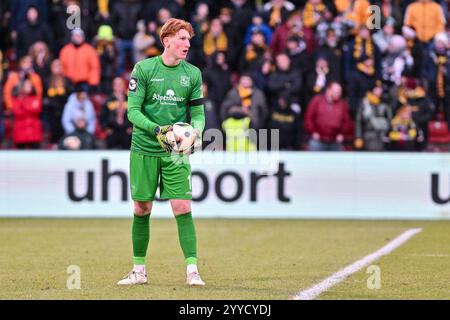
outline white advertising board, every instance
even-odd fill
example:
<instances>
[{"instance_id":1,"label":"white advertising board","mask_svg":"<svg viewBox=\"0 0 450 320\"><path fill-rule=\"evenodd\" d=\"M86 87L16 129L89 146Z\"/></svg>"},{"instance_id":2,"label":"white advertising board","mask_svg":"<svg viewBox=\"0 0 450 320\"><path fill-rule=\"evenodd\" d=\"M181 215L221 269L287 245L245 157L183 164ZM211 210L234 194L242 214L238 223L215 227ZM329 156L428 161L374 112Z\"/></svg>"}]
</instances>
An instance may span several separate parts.
<instances>
[{"instance_id":1,"label":"white advertising board","mask_svg":"<svg viewBox=\"0 0 450 320\"><path fill-rule=\"evenodd\" d=\"M450 219L450 155L434 153L344 153L282 152L269 154L261 153L243 153L203 152L192 156L193 213L196 217L213 218L298 218L337 219ZM0 156L0 217L129 217L133 214L129 190L129 151L92 151L82 152L60 151L1 151ZM165 201L156 201L152 214L155 217L171 217L170 205Z\"/></svg>"}]
</instances>

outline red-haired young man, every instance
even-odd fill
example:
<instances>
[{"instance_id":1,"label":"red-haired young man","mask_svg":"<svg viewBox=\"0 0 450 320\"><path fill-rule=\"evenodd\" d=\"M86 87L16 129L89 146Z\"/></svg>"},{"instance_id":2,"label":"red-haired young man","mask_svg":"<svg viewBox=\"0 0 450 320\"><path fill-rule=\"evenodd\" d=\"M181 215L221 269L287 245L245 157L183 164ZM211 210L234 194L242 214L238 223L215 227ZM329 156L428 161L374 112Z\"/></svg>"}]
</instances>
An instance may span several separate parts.
<instances>
[{"instance_id":1,"label":"red-haired young man","mask_svg":"<svg viewBox=\"0 0 450 320\"><path fill-rule=\"evenodd\" d=\"M191 211L192 190L191 185L191 169L189 161L175 161L165 134L172 129L172 125L177 122L186 122L188 112L196 134L195 147L201 146L201 133L205 124L201 73L198 68L185 61L190 45L190 40L194 34L192 27L187 21L171 18L162 26L160 33L160 39L164 46L164 51L161 55L138 62L132 72L128 89L128 118L134 124L133 128L130 161L130 175L131 193L134 204L134 216L132 226L133 257L134 267L125 278L118 282L119 285L147 284L146 262L147 252L150 235L150 215L158 184L161 199L169 199L178 227L179 239L186 263L186 284L201 286L205 285L199 274L197 267L197 248L196 233Z\"/></svg>"}]
</instances>

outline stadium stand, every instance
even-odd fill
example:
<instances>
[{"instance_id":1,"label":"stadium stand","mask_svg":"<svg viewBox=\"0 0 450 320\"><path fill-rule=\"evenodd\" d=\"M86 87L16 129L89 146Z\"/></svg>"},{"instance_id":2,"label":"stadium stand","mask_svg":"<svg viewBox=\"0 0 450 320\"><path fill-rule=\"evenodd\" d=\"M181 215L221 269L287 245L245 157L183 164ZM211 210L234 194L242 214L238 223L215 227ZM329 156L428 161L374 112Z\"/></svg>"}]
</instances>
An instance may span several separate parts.
<instances>
[{"instance_id":1,"label":"stadium stand","mask_svg":"<svg viewBox=\"0 0 450 320\"><path fill-rule=\"evenodd\" d=\"M100 148L107 148L106 140L108 135L99 122L102 106L112 93L112 81L117 76L128 80L134 64L140 60L158 55L163 51L158 36L159 28L171 17L183 18L191 22L197 35L192 39L188 61L201 68L204 80L209 90L210 109L207 114L216 129L222 129L227 120L234 119L232 113L224 112L226 97L237 90L240 94L239 105L252 110L250 97L245 97L244 92L262 92L268 111L262 116L253 113L251 119L258 119L257 128L281 129L286 123L280 113L292 114L297 130L290 130L299 136L282 145L285 150L308 150L308 142L314 134L305 129L304 120L310 103L316 95L323 94L328 83L336 80L342 87L344 100L348 103L351 121L344 131L343 150L353 151L356 137L355 119L362 101L377 83L382 83L383 93L380 103L388 105L392 116L404 105L411 107L414 122L425 134L425 140L415 151L448 151L450 119L450 61L449 8L448 1L440 0L393 1L369 0L342 1L338 0L226 0L218 1L200 0L192 1L96 0L47 1L41 0L0 1L1 105L3 134L0 138L0 146L4 149L16 149L12 136L15 120L10 109L10 101L26 78L32 77L35 87L44 107L41 118L44 131L41 149L54 150L61 133L51 132L56 118L48 114L64 107L61 101L53 101L49 110L48 100L54 97L60 80L51 71L52 63L59 57L64 78L65 100L79 82L85 83L94 107L96 116L95 135ZM79 5L80 25L75 28L67 27L70 16L66 13L69 5ZM370 25L373 20L367 10L370 5L380 6L380 25ZM244 74L250 75L253 81L252 90L242 89L239 79ZM404 92L413 77L423 92L414 89L411 96ZM288 102L288 110L280 112L278 102L281 95ZM433 115L424 117L420 110L425 105L433 110ZM31 56L32 67L20 65L24 60L29 62ZM433 24L420 23L424 19L431 19ZM370 105L375 111L378 103Z\"/></svg>"}]
</instances>

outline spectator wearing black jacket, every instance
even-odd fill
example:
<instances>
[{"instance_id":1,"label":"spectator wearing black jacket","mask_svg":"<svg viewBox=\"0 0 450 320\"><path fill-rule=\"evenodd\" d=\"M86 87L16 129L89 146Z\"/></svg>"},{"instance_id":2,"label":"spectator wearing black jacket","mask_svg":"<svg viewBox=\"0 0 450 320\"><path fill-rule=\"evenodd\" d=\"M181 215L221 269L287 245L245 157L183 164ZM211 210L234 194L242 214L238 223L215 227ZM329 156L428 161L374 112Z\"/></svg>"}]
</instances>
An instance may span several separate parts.
<instances>
[{"instance_id":1,"label":"spectator wearing black jacket","mask_svg":"<svg viewBox=\"0 0 450 320\"><path fill-rule=\"evenodd\" d=\"M322 57L326 59L328 63L330 69L330 73L335 80L342 83L343 77L343 68L342 68L344 61L342 43L339 38L335 30L331 28L326 31L325 41L321 46L317 48L314 54L315 58Z\"/></svg>"},{"instance_id":2,"label":"spectator wearing black jacket","mask_svg":"<svg viewBox=\"0 0 450 320\"><path fill-rule=\"evenodd\" d=\"M50 67L52 58L52 54L47 45L43 41L38 41L33 44L30 48L29 52L29 56L31 57L33 63L33 67L35 71L41 78L44 87L44 93L47 88L46 85L48 83L48 79L51 73Z\"/></svg>"},{"instance_id":3,"label":"spectator wearing black jacket","mask_svg":"<svg viewBox=\"0 0 450 320\"><path fill-rule=\"evenodd\" d=\"M49 8L49 14L48 25L51 27L55 42L53 54L57 55L62 48L69 42L71 41L71 31L75 28L79 28L83 30L85 35L85 40L90 43L97 32L97 26L99 18L103 13L99 13L97 4L104 1L80 0L51 0L52 4ZM76 6L80 8L79 12Z\"/></svg>"},{"instance_id":4,"label":"spectator wearing black jacket","mask_svg":"<svg viewBox=\"0 0 450 320\"><path fill-rule=\"evenodd\" d=\"M108 25L101 25L98 30L97 35L94 40L94 46L98 54L100 62L101 70L100 91L106 93L110 93L112 90L111 86L114 75L115 70L114 65L116 58L117 53L116 51L114 37L112 28Z\"/></svg>"},{"instance_id":5,"label":"spectator wearing black jacket","mask_svg":"<svg viewBox=\"0 0 450 320\"><path fill-rule=\"evenodd\" d=\"M328 83L333 80L336 81L339 79L334 75L333 75L329 64L327 60L323 57L319 57L316 61L314 70L312 70L307 74L306 79L304 99L305 99L304 105L306 106L310 101L314 95L322 93L325 89Z\"/></svg>"},{"instance_id":6,"label":"spectator wearing black jacket","mask_svg":"<svg viewBox=\"0 0 450 320\"><path fill-rule=\"evenodd\" d=\"M377 79L376 74L376 68L374 65L374 60L371 58L366 56L362 56L357 62L355 70L350 73L349 82L347 87L348 93L348 98L350 110L350 114L354 120L355 114L356 116L358 106L368 90L373 87Z\"/></svg>"},{"instance_id":7,"label":"spectator wearing black jacket","mask_svg":"<svg viewBox=\"0 0 450 320\"><path fill-rule=\"evenodd\" d=\"M416 151L419 145L423 140L423 134L421 130L417 126L412 117L411 107L406 105L402 105L396 112L395 116L391 119L389 128L388 133L384 140L385 140L385 148L390 151L398 151L409 152Z\"/></svg>"},{"instance_id":8,"label":"spectator wearing black jacket","mask_svg":"<svg viewBox=\"0 0 450 320\"><path fill-rule=\"evenodd\" d=\"M45 88L44 95L44 109L45 129L50 131L50 143L55 144L59 141L64 134L64 130L61 122L63 110L71 90L71 81L63 76L61 64L60 60L56 59L52 61L50 68L51 73L44 84Z\"/></svg>"},{"instance_id":9,"label":"spectator wearing black jacket","mask_svg":"<svg viewBox=\"0 0 450 320\"><path fill-rule=\"evenodd\" d=\"M195 35L190 42L191 46L189 52L190 61L195 65L201 68L204 64L203 43L203 36L207 31L209 27L209 17L210 13L209 4L204 2L200 2L196 4L191 15L190 20L195 33Z\"/></svg>"},{"instance_id":10,"label":"spectator wearing black jacket","mask_svg":"<svg viewBox=\"0 0 450 320\"><path fill-rule=\"evenodd\" d=\"M255 85L259 87L260 89L264 89L265 83L261 74L262 67L265 61L268 52L268 48L266 45L264 33L259 29L254 29L251 35L250 42L241 56L240 63L240 68L241 72L250 73L255 81Z\"/></svg>"},{"instance_id":11,"label":"spectator wearing black jacket","mask_svg":"<svg viewBox=\"0 0 450 320\"><path fill-rule=\"evenodd\" d=\"M158 12L161 8L165 8L169 10L173 16L179 18L177 19L182 19L187 20L186 2L178 0L165 0L163 1L145 1L144 10L145 15L143 18L147 21L155 21L157 18Z\"/></svg>"},{"instance_id":12,"label":"spectator wearing black jacket","mask_svg":"<svg viewBox=\"0 0 450 320\"><path fill-rule=\"evenodd\" d=\"M231 88L231 72L229 67L226 61L225 53L219 51L213 54L212 59L212 64L203 71L203 77L208 86L208 94L209 98L213 101L215 105L220 106L228 92Z\"/></svg>"},{"instance_id":13,"label":"spectator wearing black jacket","mask_svg":"<svg viewBox=\"0 0 450 320\"><path fill-rule=\"evenodd\" d=\"M21 24L27 21L27 12L30 6L34 6L38 11L43 21L47 21L48 13L48 7L47 0L10 0L9 2L10 4L11 16L9 20L9 27L12 32L16 32ZM1 0L2 3L7 1Z\"/></svg>"},{"instance_id":14,"label":"spectator wearing black jacket","mask_svg":"<svg viewBox=\"0 0 450 320\"><path fill-rule=\"evenodd\" d=\"M358 33L344 45L344 77L347 82L351 82L354 80L351 79L353 71L358 71L358 67L360 63L367 59L372 60L373 74L380 78L381 68L380 61L381 63L381 56L378 48L373 41L370 30L364 25L359 28ZM364 95L366 91L362 94Z\"/></svg>"},{"instance_id":15,"label":"spectator wearing black jacket","mask_svg":"<svg viewBox=\"0 0 450 320\"><path fill-rule=\"evenodd\" d=\"M434 110L434 106L428 98L426 92L419 79L408 77L402 77L402 82L398 92L398 109L402 106L407 106L411 113L412 119L417 127L423 134L423 138L417 143L416 147L418 151L426 149L428 142L428 123L433 118Z\"/></svg>"},{"instance_id":16,"label":"spectator wearing black jacket","mask_svg":"<svg viewBox=\"0 0 450 320\"><path fill-rule=\"evenodd\" d=\"M368 90L373 87L375 80L380 79L381 75L381 57L380 52L374 42L368 28L364 25L359 28L358 34L345 45L344 56L344 76L347 83L347 88L350 111L352 118L354 118L360 102Z\"/></svg>"},{"instance_id":17,"label":"spectator wearing black jacket","mask_svg":"<svg viewBox=\"0 0 450 320\"><path fill-rule=\"evenodd\" d=\"M223 145L217 144L219 142L214 138L218 131L211 131L214 130L219 130L221 126L219 120L220 116L218 108L219 105L214 103L214 101L210 99L208 91L208 84L205 82L203 82L202 91L203 89L205 120L204 137L202 145L203 149L207 147L210 143L212 148L223 149ZM206 131L211 130L209 133Z\"/></svg>"},{"instance_id":18,"label":"spectator wearing black jacket","mask_svg":"<svg viewBox=\"0 0 450 320\"><path fill-rule=\"evenodd\" d=\"M87 131L87 120L81 113L75 117L74 121L74 125L75 129L73 132L66 134L60 139L58 146L59 150L89 150L96 149L96 145L95 136Z\"/></svg>"},{"instance_id":19,"label":"spectator wearing black jacket","mask_svg":"<svg viewBox=\"0 0 450 320\"><path fill-rule=\"evenodd\" d=\"M233 56L237 59L233 61L239 62L238 61L237 57L240 57L244 49L244 42L246 31L248 27L251 23L254 10L252 6L252 1L242 0L232 0L229 7L232 11L231 27L232 27L235 33L232 39L231 49ZM230 66L234 72L238 67L238 62L230 65Z\"/></svg>"},{"instance_id":20,"label":"spectator wearing black jacket","mask_svg":"<svg viewBox=\"0 0 450 320\"><path fill-rule=\"evenodd\" d=\"M10 14L10 1L0 1L0 49L1 51L5 50L10 46L10 42L9 40L10 36L8 32L8 26L7 22L9 18Z\"/></svg>"},{"instance_id":21,"label":"spectator wearing black jacket","mask_svg":"<svg viewBox=\"0 0 450 320\"><path fill-rule=\"evenodd\" d=\"M28 9L26 13L26 21L19 25L17 32L17 37L16 50L17 58L20 58L28 54L28 51L32 44L38 41L42 41L46 43L49 48L53 49L53 40L52 33L48 26L44 20L40 19L39 12L37 6L31 5Z\"/></svg>"},{"instance_id":22,"label":"spectator wearing black jacket","mask_svg":"<svg viewBox=\"0 0 450 320\"><path fill-rule=\"evenodd\" d=\"M300 117L300 113L293 111L290 107L290 103L284 96L280 96L274 109L269 116L269 120L268 129L279 129L279 150L298 150L300 147L300 124L301 126ZM275 146L271 145L271 150L274 150Z\"/></svg>"},{"instance_id":23,"label":"spectator wearing black jacket","mask_svg":"<svg viewBox=\"0 0 450 320\"><path fill-rule=\"evenodd\" d=\"M450 39L446 33L443 32L438 34L434 37L434 41L425 60L425 64L424 73L428 82L428 94L431 98L436 108L435 111L437 117L439 113L443 112L445 119L450 127Z\"/></svg>"},{"instance_id":24,"label":"spectator wearing black jacket","mask_svg":"<svg viewBox=\"0 0 450 320\"><path fill-rule=\"evenodd\" d=\"M415 31L413 27L403 26L402 31L402 36L406 39L407 45L407 49L409 53L413 59L413 66L407 66L406 70L410 76L417 78L423 77L424 69L424 60L426 60L424 56L424 48L422 43L417 39Z\"/></svg>"},{"instance_id":25,"label":"spectator wearing black jacket","mask_svg":"<svg viewBox=\"0 0 450 320\"><path fill-rule=\"evenodd\" d=\"M286 47L285 51L289 57L291 61L291 68L298 70L305 76L311 68L310 61L311 55L307 51L307 46L305 40L297 35L293 35L288 37L286 43Z\"/></svg>"},{"instance_id":26,"label":"spectator wearing black jacket","mask_svg":"<svg viewBox=\"0 0 450 320\"><path fill-rule=\"evenodd\" d=\"M102 129L106 131L107 136L106 141L108 149L129 149L131 144L131 137L132 125L129 121L127 115L127 98L125 92L126 87L122 78L117 77L113 81L113 93L106 101L102 108L100 115L100 122Z\"/></svg>"},{"instance_id":27,"label":"spectator wearing black jacket","mask_svg":"<svg viewBox=\"0 0 450 320\"><path fill-rule=\"evenodd\" d=\"M291 68L291 63L290 59L287 54L283 53L277 55L275 59L276 65L276 69L269 77L268 83L268 87L270 94L271 100L270 98L271 105L275 105L277 102L281 94L285 95L286 99L293 105L297 104L298 109L298 104L300 92L302 84L302 76L300 72Z\"/></svg>"},{"instance_id":28,"label":"spectator wearing black jacket","mask_svg":"<svg viewBox=\"0 0 450 320\"><path fill-rule=\"evenodd\" d=\"M238 61L239 61L239 55L242 51L243 43L241 43L242 39L242 35L238 34L233 23L232 16L232 11L229 7L224 7L220 9L218 17L222 24L222 28L226 35L229 43L227 55L227 62L231 65Z\"/></svg>"},{"instance_id":29,"label":"spectator wearing black jacket","mask_svg":"<svg viewBox=\"0 0 450 320\"><path fill-rule=\"evenodd\" d=\"M111 12L111 24L114 29L114 33L117 37L118 57L118 64L116 72L116 76L121 76L125 70L127 61L127 54L133 60L133 39L136 32L136 28L137 22L141 16L142 8L143 10L141 1L135 0L118 0L113 4ZM134 65L134 61L130 62Z\"/></svg>"}]
</instances>

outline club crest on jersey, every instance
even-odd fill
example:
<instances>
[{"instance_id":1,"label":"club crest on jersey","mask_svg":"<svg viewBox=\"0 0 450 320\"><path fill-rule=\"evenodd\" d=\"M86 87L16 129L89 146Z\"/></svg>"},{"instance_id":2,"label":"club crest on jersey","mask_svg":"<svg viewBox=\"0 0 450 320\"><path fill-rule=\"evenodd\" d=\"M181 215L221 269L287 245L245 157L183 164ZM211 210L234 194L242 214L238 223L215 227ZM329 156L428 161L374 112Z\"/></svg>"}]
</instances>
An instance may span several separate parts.
<instances>
[{"instance_id":1,"label":"club crest on jersey","mask_svg":"<svg viewBox=\"0 0 450 320\"><path fill-rule=\"evenodd\" d=\"M180 79L180 85L185 87L189 87L190 85L190 78L187 76L181 76Z\"/></svg>"},{"instance_id":2,"label":"club crest on jersey","mask_svg":"<svg viewBox=\"0 0 450 320\"><path fill-rule=\"evenodd\" d=\"M136 92L138 82L137 78L131 77L129 83L129 91L134 92Z\"/></svg>"}]
</instances>

